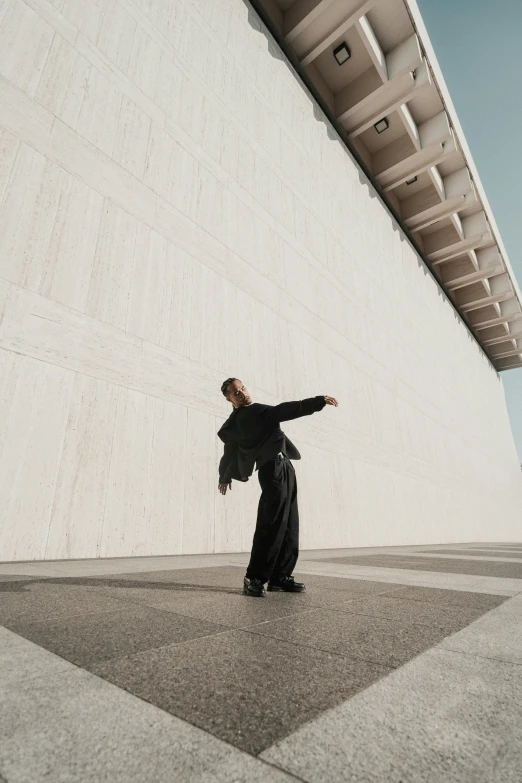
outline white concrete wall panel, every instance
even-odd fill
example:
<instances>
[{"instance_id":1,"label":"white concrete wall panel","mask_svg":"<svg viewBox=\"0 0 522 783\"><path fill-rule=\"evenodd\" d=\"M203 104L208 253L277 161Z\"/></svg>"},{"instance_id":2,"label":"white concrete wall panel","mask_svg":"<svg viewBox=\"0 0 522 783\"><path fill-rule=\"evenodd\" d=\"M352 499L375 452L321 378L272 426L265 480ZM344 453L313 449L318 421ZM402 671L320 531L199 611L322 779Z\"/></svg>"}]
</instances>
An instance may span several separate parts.
<instances>
[{"instance_id":1,"label":"white concrete wall panel","mask_svg":"<svg viewBox=\"0 0 522 783\"><path fill-rule=\"evenodd\" d=\"M218 389L229 374L242 378L258 400L270 403L328 393L338 397L340 406L283 426L303 453L297 469L303 548L514 539L520 530L522 480L499 379L357 168L243 0L0 0L0 560L16 560L247 551L251 544L259 496L257 476L223 496L216 491L222 446L215 433L230 411Z\"/></svg>"}]
</instances>

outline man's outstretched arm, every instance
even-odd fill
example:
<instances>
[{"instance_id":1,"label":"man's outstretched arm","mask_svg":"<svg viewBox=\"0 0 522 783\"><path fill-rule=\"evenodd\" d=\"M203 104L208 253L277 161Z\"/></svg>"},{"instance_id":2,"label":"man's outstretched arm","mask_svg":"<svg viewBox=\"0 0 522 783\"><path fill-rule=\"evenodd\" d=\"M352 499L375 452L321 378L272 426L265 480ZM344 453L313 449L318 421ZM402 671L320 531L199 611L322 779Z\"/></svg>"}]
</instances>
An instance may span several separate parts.
<instances>
[{"instance_id":1,"label":"man's outstretched arm","mask_svg":"<svg viewBox=\"0 0 522 783\"><path fill-rule=\"evenodd\" d=\"M338 405L337 400L327 395L318 395L318 396L298 401L285 402L278 405L269 407L266 414L267 418L272 422L280 422L292 420L318 412L324 408L326 404Z\"/></svg>"}]
</instances>

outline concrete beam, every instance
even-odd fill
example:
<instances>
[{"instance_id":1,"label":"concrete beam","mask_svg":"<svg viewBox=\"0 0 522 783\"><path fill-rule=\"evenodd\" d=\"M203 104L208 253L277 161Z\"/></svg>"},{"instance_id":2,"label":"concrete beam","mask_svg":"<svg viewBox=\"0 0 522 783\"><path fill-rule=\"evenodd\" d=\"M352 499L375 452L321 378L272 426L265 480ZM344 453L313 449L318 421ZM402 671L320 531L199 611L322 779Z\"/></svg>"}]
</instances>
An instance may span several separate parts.
<instances>
[{"instance_id":1,"label":"concrete beam","mask_svg":"<svg viewBox=\"0 0 522 783\"><path fill-rule=\"evenodd\" d=\"M519 354L517 357L507 358L496 360L494 360L495 367L499 372L512 369L517 369L522 367L522 356Z\"/></svg>"},{"instance_id":2,"label":"concrete beam","mask_svg":"<svg viewBox=\"0 0 522 783\"><path fill-rule=\"evenodd\" d=\"M418 194L403 202L403 214L406 224L413 232L422 230L443 218L466 209L477 202L476 193L470 177L469 170L465 167L442 179L442 188L435 175L436 167L432 167L428 172L434 186L439 194L441 201L434 204L432 198L420 199Z\"/></svg>"},{"instance_id":3,"label":"concrete beam","mask_svg":"<svg viewBox=\"0 0 522 783\"><path fill-rule=\"evenodd\" d=\"M383 79L368 80L368 91L363 95L358 92L354 98L354 82L350 84L336 95L336 109L337 119L341 121L348 120L347 128L360 134L365 129L359 126L373 124L380 118L411 98L417 89L432 83L427 63L422 56L417 36L413 35L393 49L386 57L387 68L390 78L383 83ZM372 116L377 118L371 123Z\"/></svg>"},{"instance_id":4,"label":"concrete beam","mask_svg":"<svg viewBox=\"0 0 522 783\"><path fill-rule=\"evenodd\" d=\"M475 251L471 250L466 263L462 262L458 263L449 264L444 267L443 283L448 291L454 291L481 281L502 275L506 272L503 262L498 250L495 246ZM469 269L470 263L473 268Z\"/></svg>"},{"instance_id":5,"label":"concrete beam","mask_svg":"<svg viewBox=\"0 0 522 783\"><path fill-rule=\"evenodd\" d=\"M462 223L463 231L463 235L456 241L451 244L438 248L436 246L436 238L427 246L436 248L430 252L427 252L427 258L434 264L444 263L462 254L467 251L476 249L491 243L492 237L486 218L485 213L482 211L463 219Z\"/></svg>"},{"instance_id":6,"label":"concrete beam","mask_svg":"<svg viewBox=\"0 0 522 783\"><path fill-rule=\"evenodd\" d=\"M402 123L416 150L420 151L422 147L420 136L420 130L414 120L406 104L402 104L398 110L398 116Z\"/></svg>"},{"instance_id":7,"label":"concrete beam","mask_svg":"<svg viewBox=\"0 0 522 783\"><path fill-rule=\"evenodd\" d=\"M425 63L416 68L415 76L412 70L398 76L394 79L383 84L353 106L345 102L351 98L349 86L346 91L346 97L340 93L336 100L336 105L340 111L337 118L349 132L350 138L355 138L387 115L397 110L421 89L432 86L431 76ZM344 111L340 110L342 106L349 106Z\"/></svg>"},{"instance_id":8,"label":"concrete beam","mask_svg":"<svg viewBox=\"0 0 522 783\"><path fill-rule=\"evenodd\" d=\"M476 289L470 287L460 293L458 299L459 309L464 313L469 313L473 310L479 310L483 307L493 304L498 304L501 302L506 302L514 297L515 293L508 274L505 271L502 275L498 275L490 280L487 285L490 293L480 297L480 293L484 294L484 288L478 286L479 290L478 294Z\"/></svg>"},{"instance_id":9,"label":"concrete beam","mask_svg":"<svg viewBox=\"0 0 522 783\"><path fill-rule=\"evenodd\" d=\"M388 71L386 58L383 52L372 28L366 16L364 14L356 21L355 26L368 53L371 59L373 64L381 78L383 82L388 81Z\"/></svg>"},{"instance_id":10,"label":"concrete beam","mask_svg":"<svg viewBox=\"0 0 522 783\"><path fill-rule=\"evenodd\" d=\"M515 320L518 317L517 314L511 314L513 315L502 316L484 321L471 324L472 328L476 331L479 331L486 328L490 328L490 327L508 323Z\"/></svg>"},{"instance_id":11,"label":"concrete beam","mask_svg":"<svg viewBox=\"0 0 522 783\"><path fill-rule=\"evenodd\" d=\"M440 162L448 155L456 151L456 144L445 112L443 111L421 124L418 128L418 134L420 147L416 152L405 157L399 162L392 162L391 150L389 166L386 162L386 147L379 155L379 166L380 170L376 175L376 179L385 191L391 190L406 181Z\"/></svg>"},{"instance_id":12,"label":"concrete beam","mask_svg":"<svg viewBox=\"0 0 522 783\"><path fill-rule=\"evenodd\" d=\"M483 341L483 346L490 346L508 342L512 339L518 339L522 338L522 331L513 334L507 333L502 337L493 338L488 340Z\"/></svg>"},{"instance_id":13,"label":"concrete beam","mask_svg":"<svg viewBox=\"0 0 522 783\"><path fill-rule=\"evenodd\" d=\"M508 357L516 356L522 354L522 340L514 340L516 348L496 354L490 354L493 359L500 359Z\"/></svg>"},{"instance_id":14,"label":"concrete beam","mask_svg":"<svg viewBox=\"0 0 522 783\"><path fill-rule=\"evenodd\" d=\"M521 319L522 315L520 304L516 298L512 298L512 299L499 305L500 315L493 318L487 317L482 321L479 316L478 320L471 319L470 324L471 328L477 331L495 326L512 322Z\"/></svg>"},{"instance_id":15,"label":"concrete beam","mask_svg":"<svg viewBox=\"0 0 522 783\"><path fill-rule=\"evenodd\" d=\"M423 230L454 213L464 209L465 196L457 196L451 199L447 199L417 215L411 218L406 219L405 222L410 228L413 233Z\"/></svg>"},{"instance_id":16,"label":"concrete beam","mask_svg":"<svg viewBox=\"0 0 522 783\"><path fill-rule=\"evenodd\" d=\"M456 278L450 282L445 282L445 288L449 291L454 291L485 279L489 279L497 275L503 274L506 271L502 265L498 265L484 269Z\"/></svg>"},{"instance_id":17,"label":"concrete beam","mask_svg":"<svg viewBox=\"0 0 522 783\"><path fill-rule=\"evenodd\" d=\"M392 190L412 178L426 171L430 166L435 165L443 161L445 157L452 153L456 150L456 146L452 138L450 141L434 145L415 154L390 169L376 176L376 180L381 184L385 192Z\"/></svg>"},{"instance_id":18,"label":"concrete beam","mask_svg":"<svg viewBox=\"0 0 522 783\"><path fill-rule=\"evenodd\" d=\"M457 212L454 212L449 215L450 221L457 234L462 238L464 237L464 230L462 222Z\"/></svg>"},{"instance_id":19,"label":"concrete beam","mask_svg":"<svg viewBox=\"0 0 522 783\"><path fill-rule=\"evenodd\" d=\"M474 311L490 305L507 301L513 297L513 291L502 294L493 294L481 299L477 299L476 301L464 304L458 304L459 309L462 313L466 313Z\"/></svg>"},{"instance_id":20,"label":"concrete beam","mask_svg":"<svg viewBox=\"0 0 522 783\"><path fill-rule=\"evenodd\" d=\"M509 340L522 338L522 318L516 319L507 324L505 324L506 332L500 336L492 337L483 341L483 345L488 346L497 344L509 341Z\"/></svg>"},{"instance_id":21,"label":"concrete beam","mask_svg":"<svg viewBox=\"0 0 522 783\"><path fill-rule=\"evenodd\" d=\"M443 178L441 176L437 166L432 166L426 171L437 193L442 200L444 200L446 196L446 191Z\"/></svg>"}]
</instances>

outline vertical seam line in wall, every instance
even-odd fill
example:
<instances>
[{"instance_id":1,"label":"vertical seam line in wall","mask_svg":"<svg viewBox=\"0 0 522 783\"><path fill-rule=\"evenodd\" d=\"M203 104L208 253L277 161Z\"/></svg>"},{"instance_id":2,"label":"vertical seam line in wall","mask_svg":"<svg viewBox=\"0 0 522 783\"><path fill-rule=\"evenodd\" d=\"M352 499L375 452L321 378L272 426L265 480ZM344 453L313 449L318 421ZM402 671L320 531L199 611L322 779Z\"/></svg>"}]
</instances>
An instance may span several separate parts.
<instances>
[{"instance_id":1,"label":"vertical seam line in wall","mask_svg":"<svg viewBox=\"0 0 522 783\"><path fill-rule=\"evenodd\" d=\"M5 6L4 10L2 14L0 14L0 26L2 25L8 11L12 4L12 0L8 0L8 1Z\"/></svg>"},{"instance_id":2,"label":"vertical seam line in wall","mask_svg":"<svg viewBox=\"0 0 522 783\"><path fill-rule=\"evenodd\" d=\"M54 478L54 484L53 499L48 519L47 532L44 550L44 555L43 560L47 559L47 554L49 543L53 515L56 504L57 487L62 463L66 437L69 430L68 425L70 418L73 401L73 391L76 382L75 373L69 369L63 368L66 374L71 374L71 385L65 419L65 426L61 443L60 453Z\"/></svg>"},{"instance_id":3,"label":"vertical seam line in wall","mask_svg":"<svg viewBox=\"0 0 522 783\"><path fill-rule=\"evenodd\" d=\"M339 139L367 179L384 207L390 215L397 223L411 247L420 259L460 321L465 327L496 374L499 374L491 359L468 324L455 306L445 288L436 276L421 250L417 246L407 227L403 224L402 220L395 212L392 206L387 203L374 177L350 143L342 127L335 119L332 113L309 78L304 71L295 55L279 33L261 4L260 0L242 0L246 5L251 7L258 16L269 34L284 55L291 68L320 109Z\"/></svg>"},{"instance_id":4,"label":"vertical seam line in wall","mask_svg":"<svg viewBox=\"0 0 522 783\"><path fill-rule=\"evenodd\" d=\"M93 188L78 177L72 175L76 181L80 182L90 189L97 193L101 196L102 200L95 244L91 262L89 279L85 294L86 298L85 305L83 310L79 309L71 308L75 311L81 313L87 317L91 317L88 312L89 300L90 291L95 268L95 261L97 256L99 244L101 240L101 230L106 208L106 202L111 200L108 197ZM105 323L100 319L95 319L103 323ZM121 330L126 334L127 334L126 330ZM132 336L138 337L136 334Z\"/></svg>"},{"instance_id":5,"label":"vertical seam line in wall","mask_svg":"<svg viewBox=\"0 0 522 783\"><path fill-rule=\"evenodd\" d=\"M76 44L73 50L87 63L88 67L86 74L84 78L82 94L80 104L77 111L77 115L73 125L71 125L60 118L57 118L65 125L79 135L77 128L81 118L82 112L87 95L92 72L95 67L85 56L84 54L79 52ZM54 121L53 126L54 128Z\"/></svg>"},{"instance_id":6,"label":"vertical seam line in wall","mask_svg":"<svg viewBox=\"0 0 522 783\"><path fill-rule=\"evenodd\" d=\"M57 36L61 37L54 27L53 27L42 17L38 15L40 19L40 21L47 25L51 29L53 33L50 44L45 57L40 76L36 85L34 89L34 96L28 96L33 98L36 102L36 95L38 91L43 78L44 72ZM34 10L27 5L27 9L28 8L35 13Z\"/></svg>"},{"instance_id":7,"label":"vertical seam line in wall","mask_svg":"<svg viewBox=\"0 0 522 783\"><path fill-rule=\"evenodd\" d=\"M118 118L115 126L116 128L111 149L110 159L114 161L114 153L116 145L122 112L123 103L125 98L129 100L127 95L122 91L120 89L120 94L121 94L118 111ZM138 105L133 102L136 107ZM137 107L138 109L141 107Z\"/></svg>"},{"instance_id":8,"label":"vertical seam line in wall","mask_svg":"<svg viewBox=\"0 0 522 783\"><path fill-rule=\"evenodd\" d=\"M184 458L185 456L184 462L183 481L181 482L183 487L183 495L181 519L180 532L180 554L183 554L183 549L185 522L185 515L186 483L186 477L185 475L187 463L186 455L187 455L188 432L189 426L189 410L188 406L184 406L186 412L185 439ZM214 513L214 519L215 517L215 511Z\"/></svg>"},{"instance_id":9,"label":"vertical seam line in wall","mask_svg":"<svg viewBox=\"0 0 522 783\"><path fill-rule=\"evenodd\" d=\"M185 268L188 268L188 280L190 296L190 300L188 318L188 327L187 348L188 356L190 359L190 350L192 330L192 322L194 303L194 298L193 294L194 290L194 266L191 262L192 257L188 253L190 259L187 263ZM165 258L168 259L168 251Z\"/></svg>"},{"instance_id":10,"label":"vertical seam line in wall","mask_svg":"<svg viewBox=\"0 0 522 783\"><path fill-rule=\"evenodd\" d=\"M99 20L99 26L96 35L96 39L92 42L95 47L104 54L103 50L100 49L99 44L98 46L101 33L107 13L107 10L109 3L105 1L105 5L100 19ZM121 4L116 0L116 4L119 5Z\"/></svg>"},{"instance_id":11,"label":"vertical seam line in wall","mask_svg":"<svg viewBox=\"0 0 522 783\"><path fill-rule=\"evenodd\" d=\"M105 485L105 496L103 506L103 510L98 533L98 539L96 543L96 557L101 559L101 551L104 526L109 488L109 483L111 475L111 470L113 458L115 434L118 415L118 411L122 389L127 387L115 386L116 391L115 395L116 399L114 407L114 419L109 462L107 473L107 479Z\"/></svg>"},{"instance_id":12,"label":"vertical seam line in wall","mask_svg":"<svg viewBox=\"0 0 522 783\"><path fill-rule=\"evenodd\" d=\"M10 419L13 403L16 393L19 378L21 361L23 360L23 355L19 354L14 354L19 357L18 366L16 368L16 362L13 368L11 368L11 375L15 374L15 379L13 389L9 403L9 407L4 407L5 414L6 430ZM6 440L4 436L0 441L0 458L2 457L4 445ZM1 317L4 312L0 313L0 325L1 323ZM3 350L7 352L7 349L1 348L0 350ZM9 286L10 289L11 284Z\"/></svg>"},{"instance_id":13,"label":"vertical seam line in wall","mask_svg":"<svg viewBox=\"0 0 522 783\"><path fill-rule=\"evenodd\" d=\"M159 404L158 398L152 397L153 412L152 429L152 435L148 467L147 488L147 497L145 509L145 518L143 524L143 529L147 531L147 526L150 522L151 512L152 507L151 502L152 472L153 461L156 438L156 419L157 407ZM150 543L154 546L153 536L150 534Z\"/></svg>"},{"instance_id":14,"label":"vertical seam line in wall","mask_svg":"<svg viewBox=\"0 0 522 783\"><path fill-rule=\"evenodd\" d=\"M12 165L7 177L6 185L4 193L0 202L0 211L2 210L7 197L12 180L13 174L15 170L19 157L21 153L21 149L23 145L28 146L34 150L35 148L18 138L18 147L15 154Z\"/></svg>"}]
</instances>

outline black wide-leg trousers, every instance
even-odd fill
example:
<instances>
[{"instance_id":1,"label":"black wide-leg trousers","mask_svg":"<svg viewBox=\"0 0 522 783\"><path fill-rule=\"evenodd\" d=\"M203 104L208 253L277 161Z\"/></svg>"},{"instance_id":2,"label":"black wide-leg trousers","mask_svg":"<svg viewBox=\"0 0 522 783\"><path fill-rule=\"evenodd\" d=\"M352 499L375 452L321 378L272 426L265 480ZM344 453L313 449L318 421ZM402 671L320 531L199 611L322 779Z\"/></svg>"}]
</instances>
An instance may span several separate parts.
<instances>
[{"instance_id":1,"label":"black wide-leg trousers","mask_svg":"<svg viewBox=\"0 0 522 783\"><path fill-rule=\"evenodd\" d=\"M250 560L246 574L247 578L258 578L264 583L269 580L291 575L298 559L299 543L299 524L296 475L291 461L285 455L269 460L257 471L262 493L259 501L257 520Z\"/></svg>"}]
</instances>

